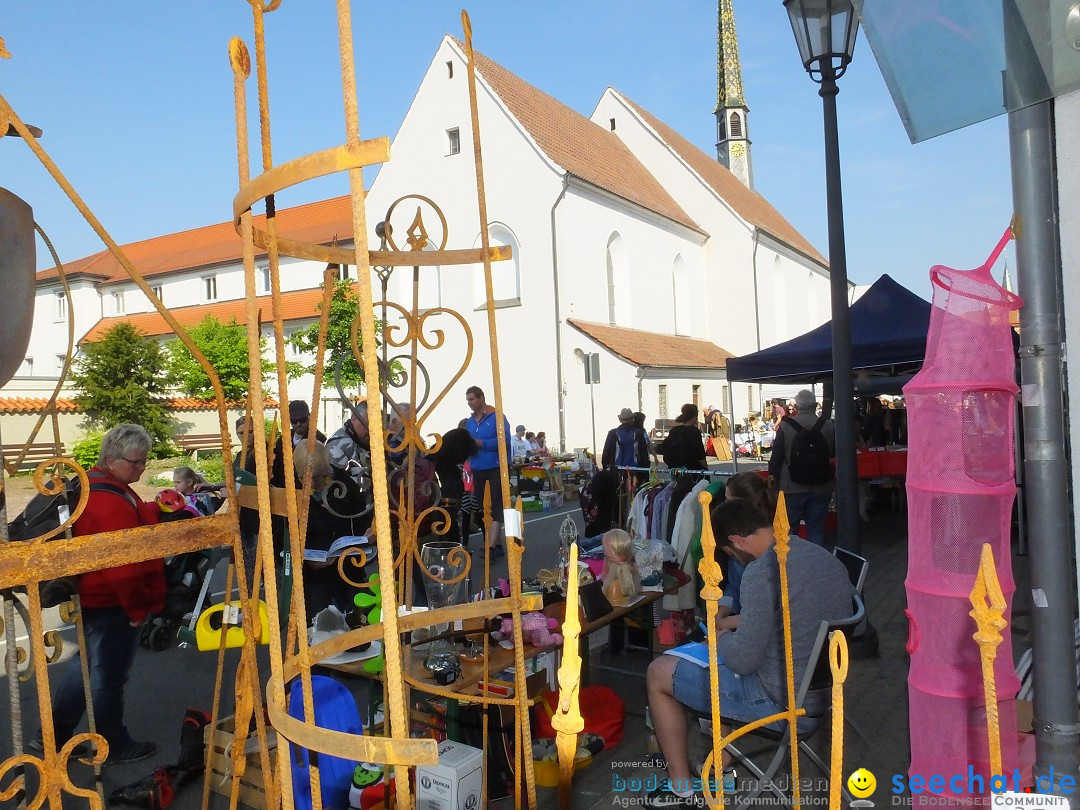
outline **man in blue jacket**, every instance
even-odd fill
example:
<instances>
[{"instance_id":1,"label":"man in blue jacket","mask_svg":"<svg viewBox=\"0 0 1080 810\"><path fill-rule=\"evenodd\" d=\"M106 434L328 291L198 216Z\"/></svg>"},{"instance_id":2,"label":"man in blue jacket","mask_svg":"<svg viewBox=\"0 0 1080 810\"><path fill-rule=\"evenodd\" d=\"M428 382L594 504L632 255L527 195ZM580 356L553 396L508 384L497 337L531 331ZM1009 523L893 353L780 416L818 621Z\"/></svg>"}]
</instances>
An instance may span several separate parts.
<instances>
[{"instance_id":1,"label":"man in blue jacket","mask_svg":"<svg viewBox=\"0 0 1080 810\"><path fill-rule=\"evenodd\" d=\"M486 403L484 392L476 385L466 390L466 400L472 412L471 416L467 421L466 427L477 448L469 461L474 481L474 492L477 503L482 508L485 490L490 491L490 503L491 519L488 540L492 556L498 557L505 554L502 529L503 519L503 498L501 484L499 442L495 409ZM504 443L511 434L508 420L504 416ZM508 463L510 458L507 452Z\"/></svg>"}]
</instances>

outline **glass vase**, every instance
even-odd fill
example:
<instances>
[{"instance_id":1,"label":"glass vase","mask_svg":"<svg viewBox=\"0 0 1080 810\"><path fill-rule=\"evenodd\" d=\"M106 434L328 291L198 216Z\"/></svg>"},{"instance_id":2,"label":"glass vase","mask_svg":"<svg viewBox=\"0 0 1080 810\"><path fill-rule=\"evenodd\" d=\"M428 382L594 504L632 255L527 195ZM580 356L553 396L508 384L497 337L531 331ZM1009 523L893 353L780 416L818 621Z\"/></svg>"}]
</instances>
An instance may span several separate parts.
<instances>
[{"instance_id":1,"label":"glass vase","mask_svg":"<svg viewBox=\"0 0 1080 810\"><path fill-rule=\"evenodd\" d=\"M445 541L433 541L424 544L421 549L421 561L424 571L424 584L429 610L433 611L457 604L462 600L467 592L467 580L463 575L467 568L467 553L460 543ZM426 669L433 671L457 664L457 652L452 642L444 637L430 641L424 664ZM449 623L431 625L430 631L433 636L441 636L449 630Z\"/></svg>"}]
</instances>

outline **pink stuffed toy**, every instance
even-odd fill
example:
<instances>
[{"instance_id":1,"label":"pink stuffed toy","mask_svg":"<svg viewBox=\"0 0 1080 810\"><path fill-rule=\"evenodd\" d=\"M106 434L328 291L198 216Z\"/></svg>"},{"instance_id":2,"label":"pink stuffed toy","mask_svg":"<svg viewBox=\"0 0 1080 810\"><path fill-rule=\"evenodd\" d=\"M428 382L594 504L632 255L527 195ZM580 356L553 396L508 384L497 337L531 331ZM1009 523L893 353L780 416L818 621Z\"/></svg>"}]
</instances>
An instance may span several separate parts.
<instances>
[{"instance_id":1,"label":"pink stuffed toy","mask_svg":"<svg viewBox=\"0 0 1080 810\"><path fill-rule=\"evenodd\" d=\"M539 612L531 612L521 616L523 637L525 642L540 647L546 647L561 644L563 640L561 634L550 632L558 625L558 621ZM503 618L500 630L492 633L492 637L505 649L513 649L513 623L511 618Z\"/></svg>"}]
</instances>

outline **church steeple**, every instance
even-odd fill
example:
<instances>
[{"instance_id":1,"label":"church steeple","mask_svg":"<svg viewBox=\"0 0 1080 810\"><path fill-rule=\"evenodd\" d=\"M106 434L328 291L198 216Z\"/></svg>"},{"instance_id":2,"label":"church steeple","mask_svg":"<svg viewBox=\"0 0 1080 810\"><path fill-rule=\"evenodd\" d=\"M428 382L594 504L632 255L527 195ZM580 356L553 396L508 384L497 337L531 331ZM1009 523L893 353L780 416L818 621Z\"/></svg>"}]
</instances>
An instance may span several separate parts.
<instances>
[{"instance_id":1,"label":"church steeple","mask_svg":"<svg viewBox=\"0 0 1080 810\"><path fill-rule=\"evenodd\" d=\"M718 0L718 73L717 102L715 112L717 123L717 160L728 168L749 188L753 188L752 167L747 117L748 110L743 93L741 70L732 4L732 0Z\"/></svg>"}]
</instances>

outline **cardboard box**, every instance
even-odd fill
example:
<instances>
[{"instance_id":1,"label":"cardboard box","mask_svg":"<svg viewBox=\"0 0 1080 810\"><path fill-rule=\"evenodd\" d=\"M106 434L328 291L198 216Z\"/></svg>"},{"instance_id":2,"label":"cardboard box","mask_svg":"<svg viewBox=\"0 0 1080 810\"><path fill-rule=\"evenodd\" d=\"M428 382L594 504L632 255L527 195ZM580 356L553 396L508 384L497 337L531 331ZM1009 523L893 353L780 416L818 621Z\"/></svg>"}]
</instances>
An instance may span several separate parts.
<instances>
[{"instance_id":1,"label":"cardboard box","mask_svg":"<svg viewBox=\"0 0 1080 810\"><path fill-rule=\"evenodd\" d=\"M418 766L416 772L417 810L476 810L480 804L483 775L483 752L479 749L448 740L438 745L439 763L434 766Z\"/></svg>"},{"instance_id":2,"label":"cardboard box","mask_svg":"<svg viewBox=\"0 0 1080 810\"><path fill-rule=\"evenodd\" d=\"M235 738L234 717L229 716L219 720L216 730L208 725L203 732L207 748L207 767L211 770L210 785L212 791L225 796L231 796L233 767L232 756L232 746ZM256 734L251 733L245 743L246 762L244 772L241 777L238 798L240 804L261 810L267 807L266 795ZM276 734L267 726L267 743L273 762L276 755L273 750L276 746Z\"/></svg>"}]
</instances>

